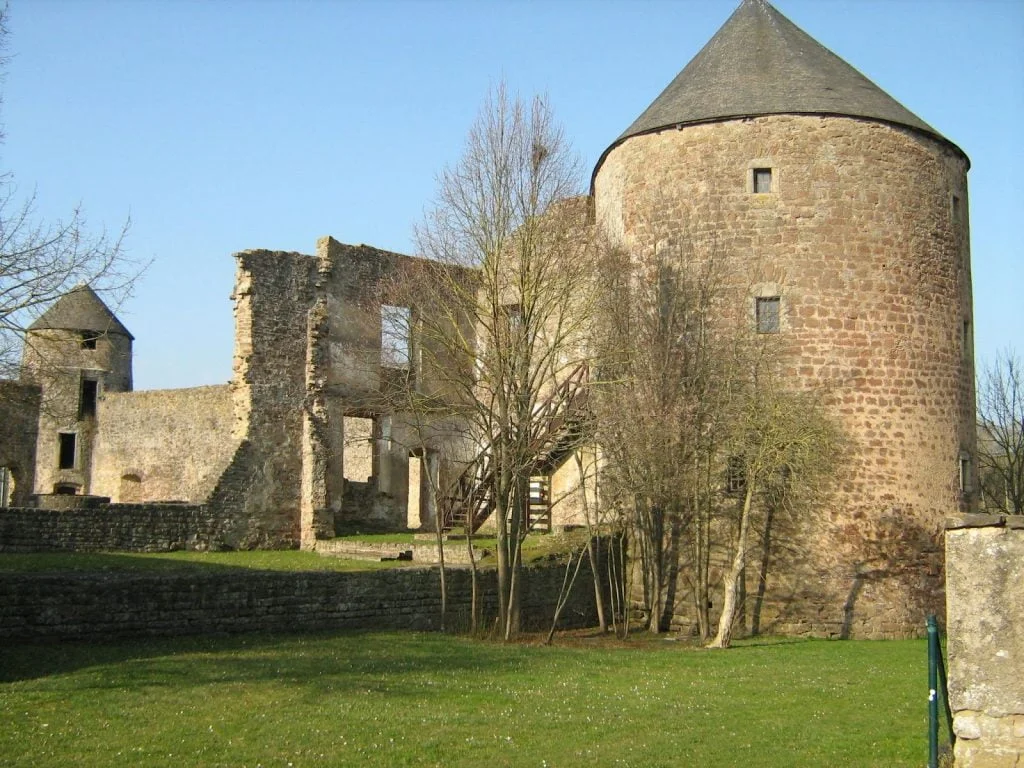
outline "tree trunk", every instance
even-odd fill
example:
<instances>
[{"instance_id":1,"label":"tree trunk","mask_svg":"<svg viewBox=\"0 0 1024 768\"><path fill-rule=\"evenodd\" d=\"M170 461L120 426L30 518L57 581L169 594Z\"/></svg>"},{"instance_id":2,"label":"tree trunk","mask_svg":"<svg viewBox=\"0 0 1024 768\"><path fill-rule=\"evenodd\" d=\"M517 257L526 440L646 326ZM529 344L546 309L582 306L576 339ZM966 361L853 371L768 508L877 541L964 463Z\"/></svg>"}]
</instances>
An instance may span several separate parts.
<instances>
[{"instance_id":1,"label":"tree trunk","mask_svg":"<svg viewBox=\"0 0 1024 768\"><path fill-rule=\"evenodd\" d=\"M746 562L746 543L748 532L754 485L754 478L748 475L735 551L731 567L726 576L724 584L724 599L716 637L706 646L709 648L728 648L731 642L741 578Z\"/></svg>"}]
</instances>

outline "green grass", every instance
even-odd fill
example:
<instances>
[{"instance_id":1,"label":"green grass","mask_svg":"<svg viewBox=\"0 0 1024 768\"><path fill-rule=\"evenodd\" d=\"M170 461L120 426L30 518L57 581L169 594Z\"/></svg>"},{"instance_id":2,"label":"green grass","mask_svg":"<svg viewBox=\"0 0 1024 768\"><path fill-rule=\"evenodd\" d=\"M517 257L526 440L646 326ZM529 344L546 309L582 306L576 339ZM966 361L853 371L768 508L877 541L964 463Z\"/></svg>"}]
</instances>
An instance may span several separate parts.
<instances>
[{"instance_id":1,"label":"green grass","mask_svg":"<svg viewBox=\"0 0 1024 768\"><path fill-rule=\"evenodd\" d=\"M709 652L662 640L639 639L620 647L582 638L551 648L489 643L442 635L378 633L153 640L119 644L75 644L7 647L0 659L0 763L17 765L324 766L738 766L920 766L926 755L925 642L919 641L862 642L784 641L749 643L725 652Z\"/></svg>"},{"instance_id":2,"label":"green grass","mask_svg":"<svg viewBox=\"0 0 1024 768\"><path fill-rule=\"evenodd\" d=\"M162 553L48 553L0 554L0 572L110 571L119 570L162 571L200 570L215 571L240 568L254 570L287 571L341 571L372 570L404 566L407 562L387 562L361 561L321 556L312 552L286 550L282 551L208 552L181 551Z\"/></svg>"}]
</instances>

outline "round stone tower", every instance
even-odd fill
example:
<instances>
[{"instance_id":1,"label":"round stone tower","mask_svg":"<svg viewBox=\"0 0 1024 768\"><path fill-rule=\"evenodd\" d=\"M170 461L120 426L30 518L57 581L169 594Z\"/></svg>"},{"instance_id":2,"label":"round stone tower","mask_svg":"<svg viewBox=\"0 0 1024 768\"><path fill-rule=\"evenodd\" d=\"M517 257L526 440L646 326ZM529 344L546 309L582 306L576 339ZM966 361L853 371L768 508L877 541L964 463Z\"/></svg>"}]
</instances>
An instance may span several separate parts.
<instances>
[{"instance_id":1,"label":"round stone tower","mask_svg":"<svg viewBox=\"0 0 1024 768\"><path fill-rule=\"evenodd\" d=\"M97 430L97 409L103 392L123 392L132 390L132 335L88 285L79 285L61 297L31 325L26 336L22 365L22 377L40 385L42 392L36 458L36 492L88 494L90 490L93 445Z\"/></svg>"},{"instance_id":2,"label":"round stone tower","mask_svg":"<svg viewBox=\"0 0 1024 768\"><path fill-rule=\"evenodd\" d=\"M925 612L943 613L941 532L944 517L972 503L975 433L971 287L967 203L968 159L964 152L786 19L764 0L744 0L726 24L598 161L592 182L598 226L638 258L668 249L678 251L685 265L714 263L723 277L723 311L748 322L752 333L778 333L781 368L794 388L820 388L853 446L832 501L806 522L799 541L787 541L772 558L765 585L763 630L847 636L894 636L922 633Z\"/></svg>"}]
</instances>

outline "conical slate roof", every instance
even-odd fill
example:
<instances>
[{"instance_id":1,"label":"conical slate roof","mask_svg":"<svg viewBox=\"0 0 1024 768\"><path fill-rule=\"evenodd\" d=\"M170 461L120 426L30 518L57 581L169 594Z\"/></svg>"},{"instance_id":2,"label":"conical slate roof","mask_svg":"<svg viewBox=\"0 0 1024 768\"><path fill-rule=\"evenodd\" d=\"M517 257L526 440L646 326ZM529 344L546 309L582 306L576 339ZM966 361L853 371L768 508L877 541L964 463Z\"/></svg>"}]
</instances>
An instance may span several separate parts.
<instances>
[{"instance_id":1,"label":"conical slate roof","mask_svg":"<svg viewBox=\"0 0 1024 768\"><path fill-rule=\"evenodd\" d=\"M82 284L75 287L59 299L30 326L28 330L57 329L121 334L131 339L134 338L94 291L88 285Z\"/></svg>"},{"instance_id":2,"label":"conical slate roof","mask_svg":"<svg viewBox=\"0 0 1024 768\"><path fill-rule=\"evenodd\" d=\"M839 57L810 37L764 0L745 0L712 38L644 112L603 154L598 167L610 150L628 138L672 126L769 114L828 114L864 118L902 125L928 134L962 151Z\"/></svg>"}]
</instances>

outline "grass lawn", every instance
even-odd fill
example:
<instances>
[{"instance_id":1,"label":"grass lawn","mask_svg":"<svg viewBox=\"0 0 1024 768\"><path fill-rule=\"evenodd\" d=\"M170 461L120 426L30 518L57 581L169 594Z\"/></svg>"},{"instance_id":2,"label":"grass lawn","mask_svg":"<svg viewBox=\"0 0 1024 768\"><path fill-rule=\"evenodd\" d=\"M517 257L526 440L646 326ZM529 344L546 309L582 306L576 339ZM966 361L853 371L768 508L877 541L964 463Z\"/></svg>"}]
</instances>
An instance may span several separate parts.
<instances>
[{"instance_id":1,"label":"grass lawn","mask_svg":"<svg viewBox=\"0 0 1024 768\"><path fill-rule=\"evenodd\" d=\"M582 637L563 639L557 647L508 646L437 634L373 633L148 640L129 643L8 646L0 657L0 764L56 766L160 765L177 766L637 766L780 766L921 766L926 758L926 647L924 641L762 641L715 653L643 636L622 645Z\"/></svg>"}]
</instances>

